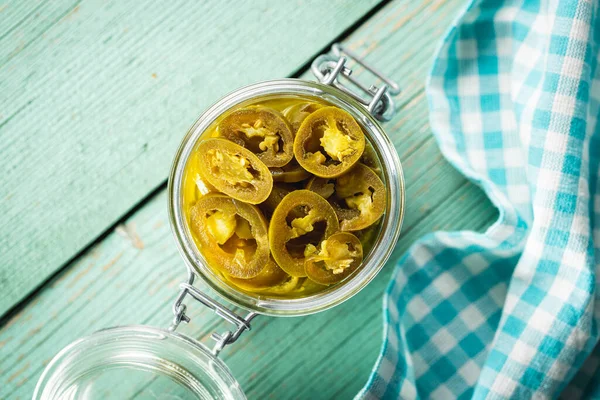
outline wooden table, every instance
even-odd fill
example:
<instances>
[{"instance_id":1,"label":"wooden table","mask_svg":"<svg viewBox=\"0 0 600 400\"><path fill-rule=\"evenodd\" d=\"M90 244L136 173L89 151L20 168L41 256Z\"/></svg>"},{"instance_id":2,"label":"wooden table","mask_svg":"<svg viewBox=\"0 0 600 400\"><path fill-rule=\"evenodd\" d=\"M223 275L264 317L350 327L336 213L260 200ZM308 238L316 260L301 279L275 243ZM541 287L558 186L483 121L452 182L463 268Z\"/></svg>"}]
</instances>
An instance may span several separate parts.
<instances>
[{"instance_id":1,"label":"wooden table","mask_svg":"<svg viewBox=\"0 0 600 400\"><path fill-rule=\"evenodd\" d=\"M307 67L313 58L339 40L399 81L404 90L397 100L397 115L385 126L401 157L407 182L407 209L402 235L391 261L371 284L353 299L331 310L303 318L256 318L251 332L221 354L250 398L350 398L363 386L376 359L382 337L381 298L398 258L416 239L433 230L485 229L497 215L480 190L468 182L443 159L429 130L424 84L438 42L463 5L464 0L342 1L168 1L125 2L113 0L9 0L0 7L0 316L0 398L29 398L44 367L58 350L73 340L101 328L127 324L167 326L171 318L170 307L186 271L170 233L167 219L165 187L171 160L183 134L205 108L230 90L257 81L289 76L310 78ZM207 310L193 305L187 333L203 338L219 326L219 320Z\"/></svg>"}]
</instances>

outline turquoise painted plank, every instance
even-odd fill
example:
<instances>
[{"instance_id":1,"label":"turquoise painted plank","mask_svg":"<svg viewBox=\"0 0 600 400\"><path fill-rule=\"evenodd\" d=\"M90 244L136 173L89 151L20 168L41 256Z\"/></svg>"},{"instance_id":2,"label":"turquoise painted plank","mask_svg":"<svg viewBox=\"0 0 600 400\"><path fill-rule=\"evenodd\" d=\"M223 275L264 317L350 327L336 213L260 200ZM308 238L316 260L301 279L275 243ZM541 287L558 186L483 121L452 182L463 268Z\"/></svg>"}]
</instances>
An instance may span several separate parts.
<instances>
[{"instance_id":1,"label":"turquoise painted plank","mask_svg":"<svg viewBox=\"0 0 600 400\"><path fill-rule=\"evenodd\" d=\"M4 65L7 61L14 57L42 35L51 27L62 19L67 20L77 13L80 0L30 0L26 1L18 0L12 0L2 4L0 2L0 66Z\"/></svg>"},{"instance_id":2,"label":"turquoise painted plank","mask_svg":"<svg viewBox=\"0 0 600 400\"><path fill-rule=\"evenodd\" d=\"M433 230L472 229L482 231L497 218L496 212L479 189L470 184L443 160L429 130L423 83L437 39L462 5L461 1L441 3L398 1L386 6L347 39L346 43L366 55L379 66L379 57L390 58L384 69L400 80L407 89L399 102L399 113L386 127L394 142L403 162L407 184L407 211L402 235L390 262L367 288L351 300L329 311L302 318L256 318L252 331L243 335L239 341L221 354L250 398L351 398L365 382L378 353L381 339L381 299L396 260L416 239ZM171 317L169 308L177 292L177 285L185 276L185 269L176 250L168 228L165 193L161 192L114 232L60 274L0 330L0 397L27 398L44 366L59 349L76 338L100 328L122 324L142 323L167 327ZM193 336L207 340L208 333L224 327L209 311L190 304L192 323L182 329ZM402 57L389 57L390 52L406 55ZM409 34L413 41L404 40Z\"/></svg>"},{"instance_id":3,"label":"turquoise painted plank","mask_svg":"<svg viewBox=\"0 0 600 400\"><path fill-rule=\"evenodd\" d=\"M308 0L287 2L261 0L252 2L212 1L130 2L85 0L74 6L49 2L30 6L20 2L10 3L0 13L0 21L11 22L1 47L0 61L0 168L2 172L0 227L0 288L0 315L16 303L126 212L166 178L171 160L182 135L208 105L232 89L251 82L290 75L329 42L375 6L379 0L357 2ZM20 31L26 39L26 47L19 44Z\"/></svg>"}]
</instances>

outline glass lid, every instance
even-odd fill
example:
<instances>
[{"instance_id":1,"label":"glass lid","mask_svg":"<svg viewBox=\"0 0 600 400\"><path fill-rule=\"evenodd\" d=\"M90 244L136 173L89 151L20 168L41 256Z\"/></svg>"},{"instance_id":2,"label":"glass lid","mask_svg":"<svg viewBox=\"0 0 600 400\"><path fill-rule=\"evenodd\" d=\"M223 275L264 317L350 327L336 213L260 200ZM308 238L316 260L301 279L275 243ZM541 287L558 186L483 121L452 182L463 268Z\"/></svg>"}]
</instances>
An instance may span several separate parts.
<instances>
[{"instance_id":1,"label":"glass lid","mask_svg":"<svg viewBox=\"0 0 600 400\"><path fill-rule=\"evenodd\" d=\"M84 399L88 400L103 399L246 399L245 395L225 364L215 356L205 346L186 336L165 330L146 326L124 326L100 331L72 343L57 354L44 371L36 387L33 399L63 399L67 400Z\"/></svg>"}]
</instances>

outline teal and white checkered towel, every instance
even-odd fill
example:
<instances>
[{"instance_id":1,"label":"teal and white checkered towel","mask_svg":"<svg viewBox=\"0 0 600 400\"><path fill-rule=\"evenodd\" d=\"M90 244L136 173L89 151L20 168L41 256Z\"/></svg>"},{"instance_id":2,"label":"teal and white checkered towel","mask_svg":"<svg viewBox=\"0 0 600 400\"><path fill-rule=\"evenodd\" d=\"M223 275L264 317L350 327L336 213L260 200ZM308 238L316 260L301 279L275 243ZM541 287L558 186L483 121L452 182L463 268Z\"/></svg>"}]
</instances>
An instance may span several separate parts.
<instances>
[{"instance_id":1,"label":"teal and white checkered towel","mask_svg":"<svg viewBox=\"0 0 600 400\"><path fill-rule=\"evenodd\" d=\"M358 397L373 398L503 399L508 398L600 398L600 295L600 196L599 164L600 156L600 72L599 64L600 20L598 1L555 0L545 1L474 1L454 25L439 49L427 88L433 132L445 157L460 171L483 188L500 213L499 220L484 234L472 232L437 232L419 240L400 261L384 300L385 329L382 352L369 382Z\"/></svg>"}]
</instances>

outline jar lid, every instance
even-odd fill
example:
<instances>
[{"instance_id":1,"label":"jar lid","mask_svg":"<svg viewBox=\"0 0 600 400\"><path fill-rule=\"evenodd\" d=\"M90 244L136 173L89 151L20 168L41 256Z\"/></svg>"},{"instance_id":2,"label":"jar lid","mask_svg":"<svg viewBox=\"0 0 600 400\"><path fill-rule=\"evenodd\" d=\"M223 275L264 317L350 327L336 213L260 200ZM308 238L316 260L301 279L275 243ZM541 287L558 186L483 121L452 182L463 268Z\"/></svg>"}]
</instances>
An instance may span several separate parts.
<instances>
[{"instance_id":1,"label":"jar lid","mask_svg":"<svg viewBox=\"0 0 600 400\"><path fill-rule=\"evenodd\" d=\"M101 399L149 398L154 399L246 399L244 393L226 365L205 346L186 336L166 330L147 326L125 326L102 330L73 342L56 355L45 369L36 387L33 399L84 399L88 400Z\"/></svg>"}]
</instances>

